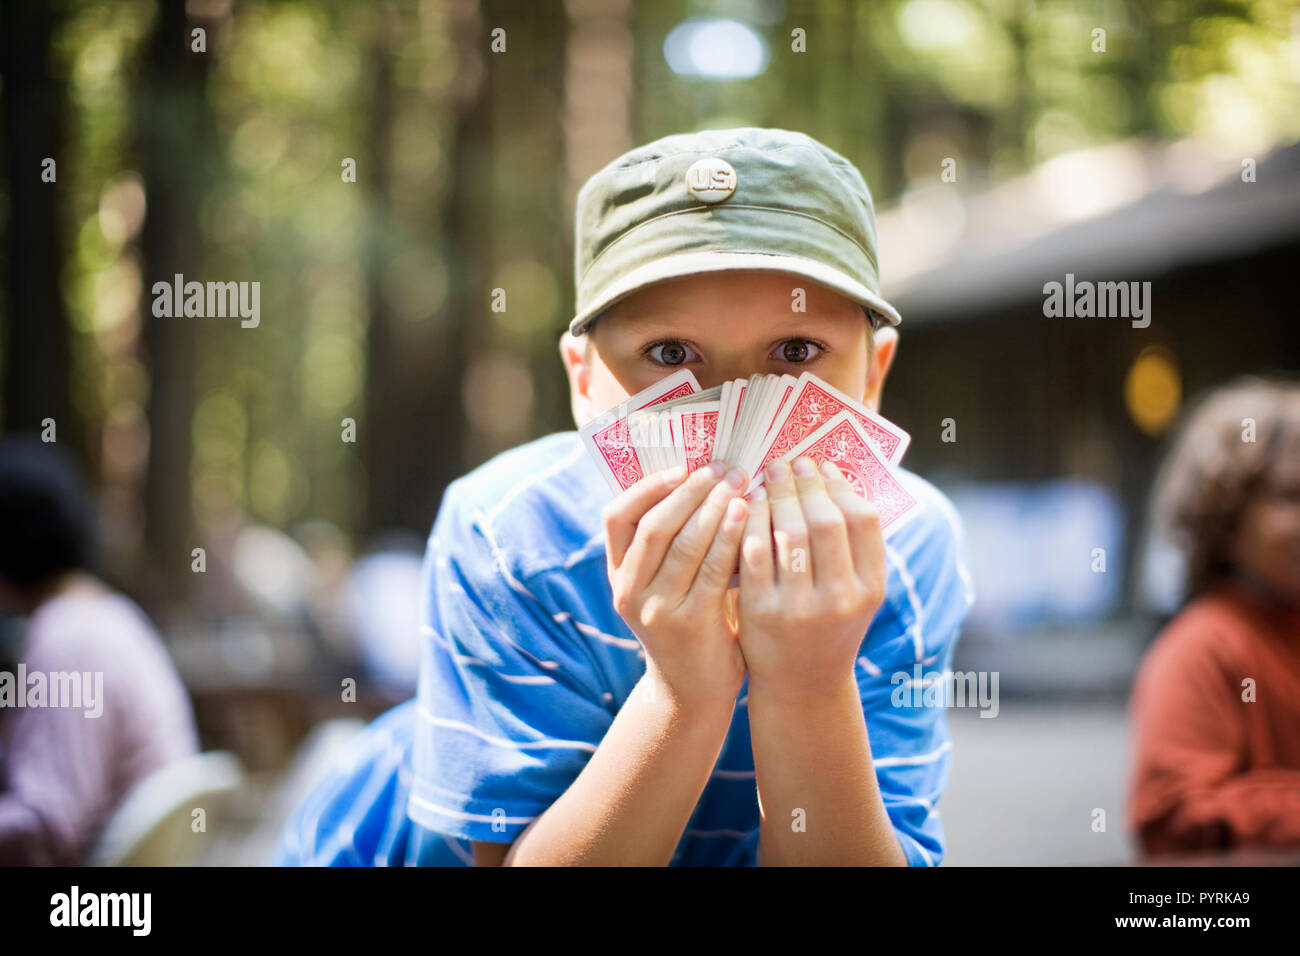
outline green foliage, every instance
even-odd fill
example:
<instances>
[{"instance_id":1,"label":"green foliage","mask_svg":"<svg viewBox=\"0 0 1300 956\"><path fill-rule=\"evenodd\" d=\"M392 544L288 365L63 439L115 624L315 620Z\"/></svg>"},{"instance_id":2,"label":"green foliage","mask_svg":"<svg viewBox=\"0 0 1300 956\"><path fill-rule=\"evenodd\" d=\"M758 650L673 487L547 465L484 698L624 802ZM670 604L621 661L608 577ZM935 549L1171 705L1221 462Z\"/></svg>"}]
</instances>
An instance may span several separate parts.
<instances>
[{"instance_id":1,"label":"green foliage","mask_svg":"<svg viewBox=\"0 0 1300 956\"><path fill-rule=\"evenodd\" d=\"M613 156L564 156L583 117L566 113L582 74L565 71L584 51L567 47L575 27L542 13L561 5L483 2L477 29L463 18L475 5L439 0L405 3L239 2L208 31L208 73L198 99L166 99L170 78L149 74L144 53L159 14L143 0L62 7L53 46L71 107L59 183L70 246L61 282L74 331L75 406L95 433L137 443L151 392L146 336L153 274L139 247L141 213L167 215L141 177L139 108L174 109L176 124L207 115L217 131L214 155L181 152L166 161L204 170L196 192L180 199L198 213L189 278L261 282L263 323L256 331L201 319L193 384L193 494L199 515L229 507L278 526L318 516L358 533L374 525L363 495L385 467L437 485L502 447L571 423L554 345L572 300L567 229L576 169L592 170ZM1122 0L809 2L746 5L772 53L767 71L749 80L722 82L675 76L661 55L665 34L682 18L729 7L678 1L629 5L624 22L605 26L630 35L627 83L603 101L624 112L628 145L672 132L724 123L799 128L845 151L862 166L880 203L937 174L942 157L957 156L974 180L1016 172L1066 150L1133 136L1206 136L1246 155L1300 135L1298 7L1288 0ZM507 28L508 52L489 52L487 30ZM359 421L358 445L338 441L343 417ZM359 450L382 432L391 451L367 459ZM491 289L507 289L507 312L490 311ZM461 404L462 387L487 402L468 414ZM355 184L340 175L345 158L356 161ZM791 50L794 30L803 30L807 52ZM1094 50L1097 29L1105 30L1105 52Z\"/></svg>"}]
</instances>

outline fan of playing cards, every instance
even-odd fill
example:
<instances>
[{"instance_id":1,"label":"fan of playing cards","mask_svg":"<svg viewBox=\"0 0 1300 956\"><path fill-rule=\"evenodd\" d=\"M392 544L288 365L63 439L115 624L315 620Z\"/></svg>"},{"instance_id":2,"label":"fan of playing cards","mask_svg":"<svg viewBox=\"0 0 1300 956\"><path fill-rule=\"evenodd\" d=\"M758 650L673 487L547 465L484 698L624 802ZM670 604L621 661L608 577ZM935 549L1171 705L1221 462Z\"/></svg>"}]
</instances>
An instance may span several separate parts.
<instances>
[{"instance_id":1,"label":"fan of playing cards","mask_svg":"<svg viewBox=\"0 0 1300 956\"><path fill-rule=\"evenodd\" d=\"M717 459L740 468L751 477L746 496L764 481L763 469L769 462L806 456L819 463L833 461L857 493L877 505L884 536L888 537L919 509L895 467L911 440L906 432L809 372L800 376L757 374L702 391L692 372L684 369L663 379L588 423L579 434L614 493L623 491L646 475L684 464L689 473Z\"/></svg>"}]
</instances>

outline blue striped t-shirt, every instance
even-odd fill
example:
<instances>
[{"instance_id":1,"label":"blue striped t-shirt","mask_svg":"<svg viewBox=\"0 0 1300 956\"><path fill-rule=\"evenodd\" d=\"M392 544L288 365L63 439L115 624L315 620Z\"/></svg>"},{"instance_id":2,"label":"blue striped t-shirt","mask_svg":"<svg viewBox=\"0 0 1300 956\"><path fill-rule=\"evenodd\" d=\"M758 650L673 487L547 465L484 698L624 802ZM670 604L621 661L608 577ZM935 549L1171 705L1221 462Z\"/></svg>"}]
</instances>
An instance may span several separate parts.
<instances>
[{"instance_id":1,"label":"blue striped t-shirt","mask_svg":"<svg viewBox=\"0 0 1300 956\"><path fill-rule=\"evenodd\" d=\"M577 778L646 668L642 646L613 608L600 511L613 497L574 432L561 432L504 452L449 486L430 536L424 563L422 607L423 655L411 737L413 750L406 808L419 849L406 853L409 861L455 865L469 859L469 841L511 842ZM900 672L911 682L918 661L926 674L947 672L961 623L973 599L958 516L944 496L921 477L902 471L909 489L922 503L922 511L887 542L887 597L863 639L856 670L876 773L884 803L910 865L936 865L944 854L944 834L936 804L950 775L951 743L945 710L896 693ZM671 861L675 865L756 865L759 821L745 682L721 754Z\"/></svg>"}]
</instances>

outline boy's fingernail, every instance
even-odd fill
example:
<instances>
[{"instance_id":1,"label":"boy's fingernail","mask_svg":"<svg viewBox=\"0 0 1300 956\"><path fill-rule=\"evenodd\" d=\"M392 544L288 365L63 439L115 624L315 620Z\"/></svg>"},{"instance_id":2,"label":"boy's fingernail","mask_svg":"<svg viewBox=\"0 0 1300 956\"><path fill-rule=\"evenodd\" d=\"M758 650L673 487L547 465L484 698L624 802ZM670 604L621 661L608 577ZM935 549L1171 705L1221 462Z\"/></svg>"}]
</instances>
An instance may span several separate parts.
<instances>
[{"instance_id":1,"label":"boy's fingernail","mask_svg":"<svg viewBox=\"0 0 1300 956\"><path fill-rule=\"evenodd\" d=\"M815 472L815 466L811 459L801 456L793 462L793 470L796 475L803 477L811 477Z\"/></svg>"},{"instance_id":2,"label":"boy's fingernail","mask_svg":"<svg viewBox=\"0 0 1300 956\"><path fill-rule=\"evenodd\" d=\"M670 485L679 483L686 477L687 473L686 467L682 465L678 465L666 470L664 474L664 480Z\"/></svg>"},{"instance_id":3,"label":"boy's fingernail","mask_svg":"<svg viewBox=\"0 0 1300 956\"><path fill-rule=\"evenodd\" d=\"M827 460L822 463L821 468L823 475L829 479L840 477L839 469L831 460Z\"/></svg>"},{"instance_id":4,"label":"boy's fingernail","mask_svg":"<svg viewBox=\"0 0 1300 956\"><path fill-rule=\"evenodd\" d=\"M744 486L745 482L745 477L742 471L736 468L732 468L726 475L726 484L732 488L738 490Z\"/></svg>"},{"instance_id":5,"label":"boy's fingernail","mask_svg":"<svg viewBox=\"0 0 1300 956\"><path fill-rule=\"evenodd\" d=\"M783 481L789 476L789 472L787 464L779 458L768 463L766 468L769 478L776 481Z\"/></svg>"},{"instance_id":6,"label":"boy's fingernail","mask_svg":"<svg viewBox=\"0 0 1300 956\"><path fill-rule=\"evenodd\" d=\"M749 500L753 503L761 502L765 500L767 496L765 486L759 485L749 494Z\"/></svg>"},{"instance_id":7,"label":"boy's fingernail","mask_svg":"<svg viewBox=\"0 0 1300 956\"><path fill-rule=\"evenodd\" d=\"M716 481L722 478L726 472L728 467L725 462L719 461L713 461L708 466L708 472L710 477Z\"/></svg>"}]
</instances>

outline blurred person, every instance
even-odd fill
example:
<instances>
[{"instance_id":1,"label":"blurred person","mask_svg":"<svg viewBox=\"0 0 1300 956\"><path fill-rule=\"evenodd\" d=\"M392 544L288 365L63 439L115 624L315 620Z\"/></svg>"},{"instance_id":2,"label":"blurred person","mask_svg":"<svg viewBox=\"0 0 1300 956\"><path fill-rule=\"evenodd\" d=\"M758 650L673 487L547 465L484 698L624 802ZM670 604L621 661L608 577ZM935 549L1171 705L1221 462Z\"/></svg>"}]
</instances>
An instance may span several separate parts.
<instances>
[{"instance_id":1,"label":"blurred person","mask_svg":"<svg viewBox=\"0 0 1300 956\"><path fill-rule=\"evenodd\" d=\"M354 564L347 577L346 602L361 661L368 675L390 693L405 697L415 694L420 667L420 589L422 585L423 543L417 534L398 530L377 537L367 552Z\"/></svg>"},{"instance_id":2,"label":"blurred person","mask_svg":"<svg viewBox=\"0 0 1300 956\"><path fill-rule=\"evenodd\" d=\"M1190 415L1159 474L1153 499L1156 523L1181 548L1185 572L1184 603L1148 649L1135 680L1131 705L1136 739L1128 821L1147 853L1300 847L1300 385L1243 379L1215 392Z\"/></svg>"},{"instance_id":3,"label":"blurred person","mask_svg":"<svg viewBox=\"0 0 1300 956\"><path fill-rule=\"evenodd\" d=\"M32 438L8 438L0 441L0 606L26 619L15 671L0 672L0 865L81 865L110 816L136 784L169 762L198 752L198 740L189 699L162 643L142 609L93 574L96 535L92 506L73 467L59 450Z\"/></svg>"},{"instance_id":4,"label":"blurred person","mask_svg":"<svg viewBox=\"0 0 1300 956\"><path fill-rule=\"evenodd\" d=\"M349 597L348 581L355 560L349 536L331 522L318 518L308 518L296 524L290 534L311 563L313 570L309 589L305 597L309 621L312 631L331 659L338 661L347 674L355 674L360 659Z\"/></svg>"}]
</instances>

